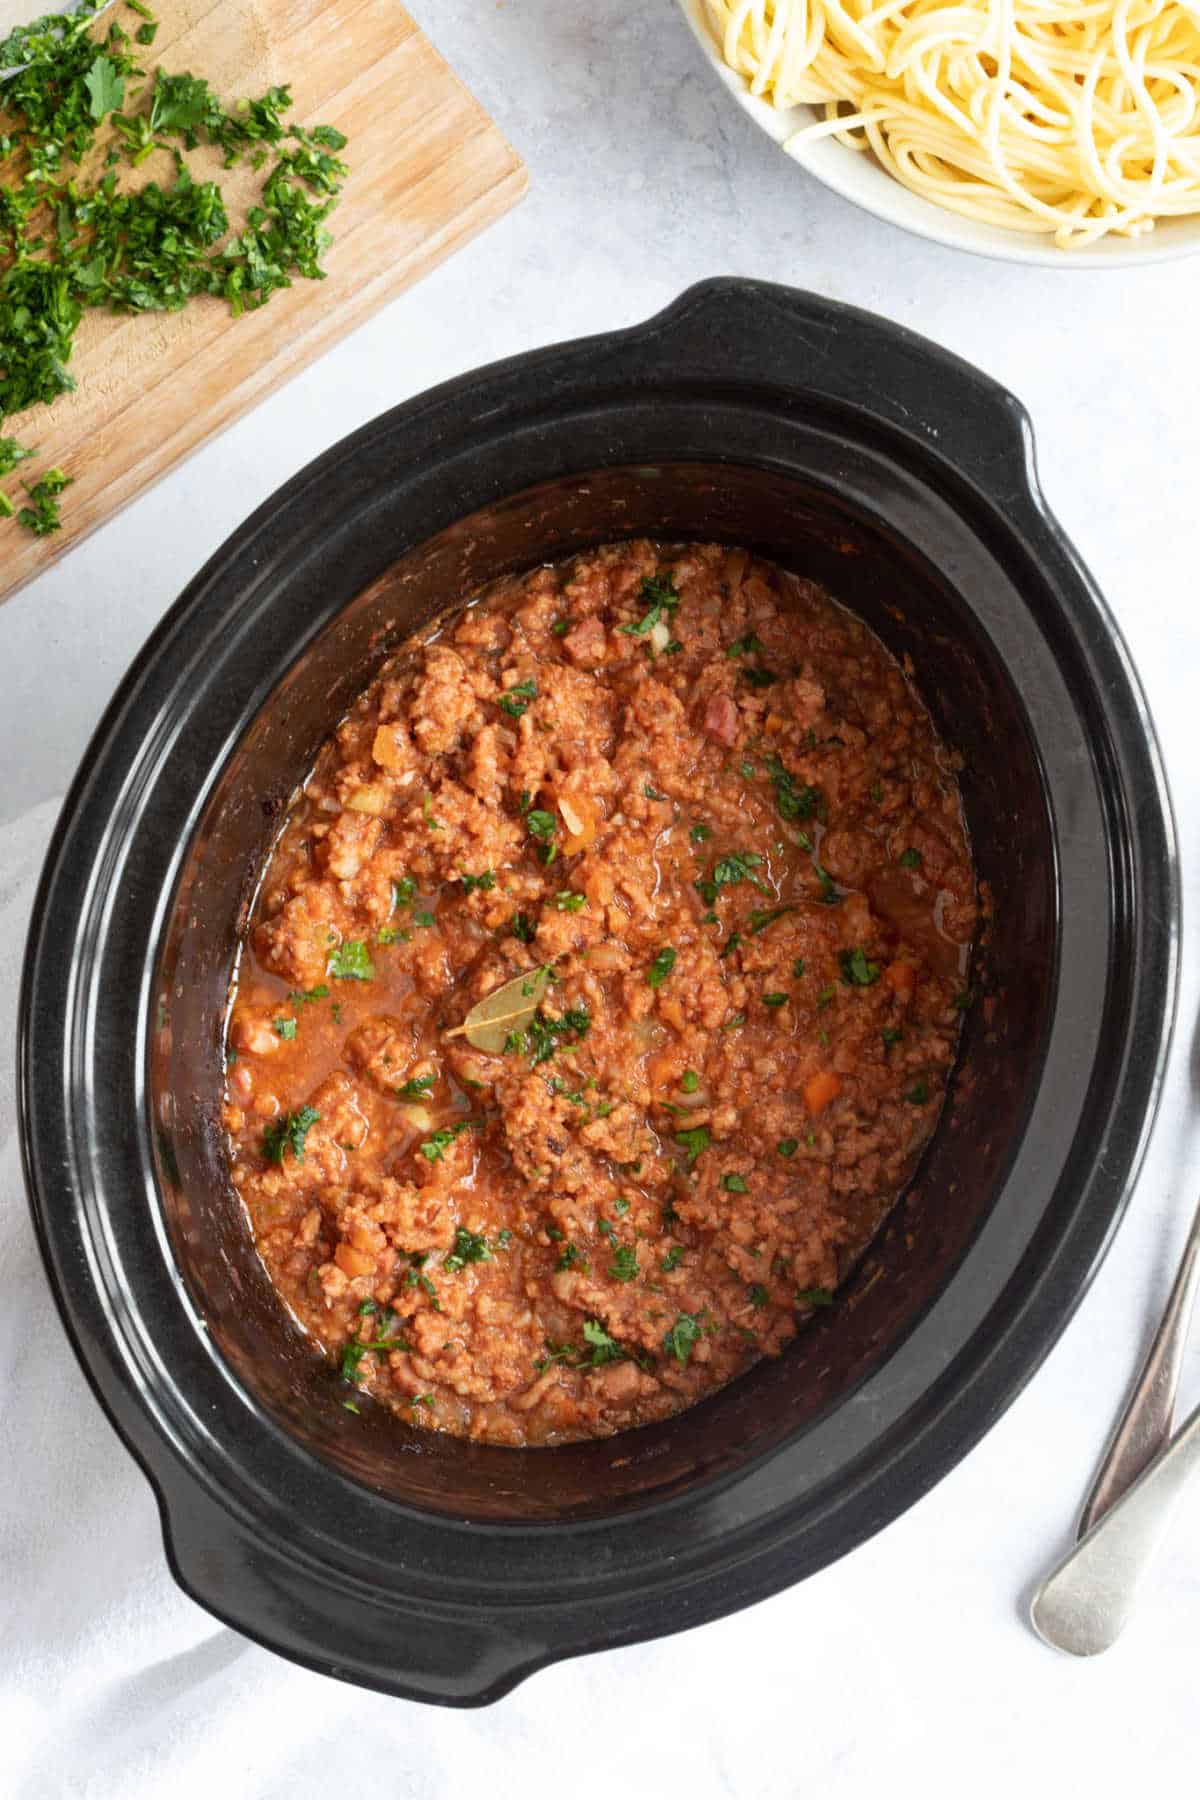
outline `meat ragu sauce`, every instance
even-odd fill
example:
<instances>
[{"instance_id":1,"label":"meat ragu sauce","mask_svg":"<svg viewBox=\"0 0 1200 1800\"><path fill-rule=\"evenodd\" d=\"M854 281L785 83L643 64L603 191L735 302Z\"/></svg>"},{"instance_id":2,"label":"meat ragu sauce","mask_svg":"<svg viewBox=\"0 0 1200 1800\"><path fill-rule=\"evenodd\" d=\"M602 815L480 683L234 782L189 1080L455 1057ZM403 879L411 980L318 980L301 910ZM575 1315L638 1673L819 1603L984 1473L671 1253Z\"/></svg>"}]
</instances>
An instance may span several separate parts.
<instances>
[{"instance_id":1,"label":"meat ragu sauce","mask_svg":"<svg viewBox=\"0 0 1200 1800\"><path fill-rule=\"evenodd\" d=\"M867 629L814 585L724 546L665 547L642 540L503 582L405 647L336 729L266 869L231 1009L226 1117L234 1178L276 1290L341 1371L352 1410L366 1392L420 1426L513 1446L610 1434L683 1408L788 1343L875 1234L934 1128L956 1046L976 892L953 768L906 676ZM493 1054L460 1029L481 999L517 980Z\"/></svg>"}]
</instances>

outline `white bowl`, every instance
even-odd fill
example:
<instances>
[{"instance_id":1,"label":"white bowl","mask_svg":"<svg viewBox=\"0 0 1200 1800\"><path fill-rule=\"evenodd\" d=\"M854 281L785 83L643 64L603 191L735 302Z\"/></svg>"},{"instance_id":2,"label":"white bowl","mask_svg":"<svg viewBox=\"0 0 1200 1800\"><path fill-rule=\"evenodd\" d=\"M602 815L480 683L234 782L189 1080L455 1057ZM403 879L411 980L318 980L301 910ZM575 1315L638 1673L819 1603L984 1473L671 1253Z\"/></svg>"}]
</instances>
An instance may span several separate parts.
<instances>
[{"instance_id":1,"label":"white bowl","mask_svg":"<svg viewBox=\"0 0 1200 1800\"><path fill-rule=\"evenodd\" d=\"M705 55L725 87L747 114L803 168L830 189L879 218L948 247L1002 260L1064 268L1112 269L1161 262L1200 252L1200 216L1165 220L1142 239L1108 237L1085 249L1058 249L1046 235L1004 228L962 217L915 194L889 175L871 156L850 150L829 137L788 145L786 140L816 117L815 109L803 104L782 111L751 94L745 78L724 64L709 28L705 0L677 0Z\"/></svg>"}]
</instances>

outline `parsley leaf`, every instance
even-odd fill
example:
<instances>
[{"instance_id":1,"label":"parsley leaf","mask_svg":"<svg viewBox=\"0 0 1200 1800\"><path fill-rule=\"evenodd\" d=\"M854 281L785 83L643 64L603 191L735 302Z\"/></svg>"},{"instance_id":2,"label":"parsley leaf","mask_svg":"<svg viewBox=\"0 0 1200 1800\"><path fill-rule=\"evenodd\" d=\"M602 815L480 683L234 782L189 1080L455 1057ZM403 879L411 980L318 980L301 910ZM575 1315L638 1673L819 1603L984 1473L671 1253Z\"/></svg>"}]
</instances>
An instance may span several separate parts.
<instances>
[{"instance_id":1,"label":"parsley leaf","mask_svg":"<svg viewBox=\"0 0 1200 1800\"><path fill-rule=\"evenodd\" d=\"M419 1147L421 1153L430 1163L436 1163L442 1160L445 1152L463 1132L476 1126L478 1121L467 1119L439 1129L421 1143Z\"/></svg>"},{"instance_id":2,"label":"parsley leaf","mask_svg":"<svg viewBox=\"0 0 1200 1800\"><path fill-rule=\"evenodd\" d=\"M468 895L474 891L490 891L495 888L496 879L495 874L490 870L486 870L478 875L472 875L465 872L461 873L460 878L464 895Z\"/></svg>"},{"instance_id":3,"label":"parsley leaf","mask_svg":"<svg viewBox=\"0 0 1200 1800\"><path fill-rule=\"evenodd\" d=\"M770 909L752 909L749 915L749 922L750 935L758 935L779 919L797 910L795 904L786 904Z\"/></svg>"},{"instance_id":4,"label":"parsley leaf","mask_svg":"<svg viewBox=\"0 0 1200 1800\"><path fill-rule=\"evenodd\" d=\"M665 945L656 955L646 975L646 982L653 990L661 987L674 968L677 958L676 949Z\"/></svg>"},{"instance_id":5,"label":"parsley leaf","mask_svg":"<svg viewBox=\"0 0 1200 1800\"><path fill-rule=\"evenodd\" d=\"M702 1331L698 1314L680 1313L674 1324L663 1337L663 1345L666 1352L674 1357L682 1364L687 1364L695 1344L701 1337Z\"/></svg>"},{"instance_id":6,"label":"parsley leaf","mask_svg":"<svg viewBox=\"0 0 1200 1800\"><path fill-rule=\"evenodd\" d=\"M688 1168L692 1167L698 1158L711 1144L711 1134L706 1126L698 1126L675 1134L675 1141L683 1147L687 1154Z\"/></svg>"},{"instance_id":7,"label":"parsley leaf","mask_svg":"<svg viewBox=\"0 0 1200 1800\"><path fill-rule=\"evenodd\" d=\"M841 977L844 984L868 987L878 981L881 972L879 964L869 960L861 947L841 950L839 957L842 972Z\"/></svg>"},{"instance_id":8,"label":"parsley leaf","mask_svg":"<svg viewBox=\"0 0 1200 1800\"><path fill-rule=\"evenodd\" d=\"M794 776L788 771L779 758L771 756L766 759L766 768L775 789L777 809L781 817L790 822L807 819L817 813L821 804L821 791L815 786L798 784Z\"/></svg>"},{"instance_id":9,"label":"parsley leaf","mask_svg":"<svg viewBox=\"0 0 1200 1800\"><path fill-rule=\"evenodd\" d=\"M474 1233L461 1226L457 1228L453 1248L442 1261L446 1271L457 1272L469 1264L494 1261L492 1248L483 1234Z\"/></svg>"},{"instance_id":10,"label":"parsley leaf","mask_svg":"<svg viewBox=\"0 0 1200 1800\"><path fill-rule=\"evenodd\" d=\"M638 622L621 626L620 631L628 635L645 636L662 620L664 612L670 612L680 604L680 597L675 589L672 577L660 578L643 578L641 592L642 598L648 605L648 610Z\"/></svg>"},{"instance_id":11,"label":"parsley leaf","mask_svg":"<svg viewBox=\"0 0 1200 1800\"><path fill-rule=\"evenodd\" d=\"M532 920L524 912L518 912L513 915L508 928L511 935L523 943L528 944L532 942L536 934L536 927Z\"/></svg>"},{"instance_id":12,"label":"parsley leaf","mask_svg":"<svg viewBox=\"0 0 1200 1800\"><path fill-rule=\"evenodd\" d=\"M286 1152L289 1148L297 1161L304 1162L306 1141L309 1130L320 1120L320 1114L307 1105L296 1111L282 1115L266 1127L263 1137L262 1150L267 1160L282 1166Z\"/></svg>"},{"instance_id":13,"label":"parsley leaf","mask_svg":"<svg viewBox=\"0 0 1200 1800\"><path fill-rule=\"evenodd\" d=\"M426 1097L435 1083L435 1074L429 1073L408 1080L403 1084L395 1089L396 1097L402 1100L417 1102Z\"/></svg>"},{"instance_id":14,"label":"parsley leaf","mask_svg":"<svg viewBox=\"0 0 1200 1800\"><path fill-rule=\"evenodd\" d=\"M346 939L336 946L329 956L327 966L329 973L337 979L370 980L376 973L364 940Z\"/></svg>"},{"instance_id":15,"label":"parsley leaf","mask_svg":"<svg viewBox=\"0 0 1200 1800\"><path fill-rule=\"evenodd\" d=\"M531 700L537 697L536 683L531 679L527 679L506 690L498 702L500 710L513 718L518 719L523 716Z\"/></svg>"},{"instance_id":16,"label":"parsley leaf","mask_svg":"<svg viewBox=\"0 0 1200 1800\"><path fill-rule=\"evenodd\" d=\"M124 76L106 56L98 56L83 83L90 97L90 117L99 123L108 113L120 110L124 100L125 88Z\"/></svg>"},{"instance_id":17,"label":"parsley leaf","mask_svg":"<svg viewBox=\"0 0 1200 1800\"><path fill-rule=\"evenodd\" d=\"M639 1273L639 1267L636 1250L633 1246L624 1246L615 1247L608 1273L612 1279L625 1283L635 1280Z\"/></svg>"}]
</instances>

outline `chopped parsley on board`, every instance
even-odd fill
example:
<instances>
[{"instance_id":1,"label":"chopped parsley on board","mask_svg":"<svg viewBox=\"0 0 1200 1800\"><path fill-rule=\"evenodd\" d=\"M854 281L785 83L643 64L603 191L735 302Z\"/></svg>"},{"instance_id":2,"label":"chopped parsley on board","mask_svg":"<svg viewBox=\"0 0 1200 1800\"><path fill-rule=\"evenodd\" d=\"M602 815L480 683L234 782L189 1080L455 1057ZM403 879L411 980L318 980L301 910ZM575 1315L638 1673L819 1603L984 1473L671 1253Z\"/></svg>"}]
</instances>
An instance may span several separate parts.
<instances>
[{"instance_id":1,"label":"chopped parsley on board","mask_svg":"<svg viewBox=\"0 0 1200 1800\"><path fill-rule=\"evenodd\" d=\"M222 298L234 317L262 306L296 277L322 279L320 259L331 239L325 225L349 170L337 157L347 140L331 126L306 129L283 121L293 101L284 85L228 110L202 77L148 69L138 56L153 44L158 24L138 2L127 8L145 22L123 26L119 9L98 21L99 0L85 0L77 13L47 16L9 33L0 46L0 99L0 423L34 406L48 406L76 386L69 369L78 328L89 309L121 314L176 312L202 296ZM73 478L53 467L25 487L27 505L0 491L0 516L41 537L61 529L59 500ZM218 182L190 169L184 152L216 147L226 168L248 157L252 168L266 170L259 196L235 229ZM36 452L0 433L0 479ZM154 153L163 153L164 174L148 181L122 182L122 166L136 170ZM99 141L108 148L101 163L92 154Z\"/></svg>"}]
</instances>

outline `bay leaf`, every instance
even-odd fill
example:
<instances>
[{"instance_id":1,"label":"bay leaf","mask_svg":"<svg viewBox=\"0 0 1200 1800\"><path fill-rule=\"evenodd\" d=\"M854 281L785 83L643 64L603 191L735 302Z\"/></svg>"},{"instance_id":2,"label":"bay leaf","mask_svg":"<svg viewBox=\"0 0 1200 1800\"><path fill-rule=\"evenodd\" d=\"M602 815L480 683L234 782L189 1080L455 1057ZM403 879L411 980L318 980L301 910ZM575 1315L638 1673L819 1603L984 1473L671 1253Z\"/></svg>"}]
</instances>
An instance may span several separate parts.
<instances>
[{"instance_id":1,"label":"bay leaf","mask_svg":"<svg viewBox=\"0 0 1200 1800\"><path fill-rule=\"evenodd\" d=\"M541 1004L551 980L551 968L545 966L520 974L488 994L471 1009L462 1025L447 1033L447 1037L464 1036L474 1048L495 1055L501 1054L511 1033L521 1030L531 1019Z\"/></svg>"}]
</instances>

